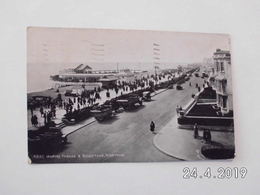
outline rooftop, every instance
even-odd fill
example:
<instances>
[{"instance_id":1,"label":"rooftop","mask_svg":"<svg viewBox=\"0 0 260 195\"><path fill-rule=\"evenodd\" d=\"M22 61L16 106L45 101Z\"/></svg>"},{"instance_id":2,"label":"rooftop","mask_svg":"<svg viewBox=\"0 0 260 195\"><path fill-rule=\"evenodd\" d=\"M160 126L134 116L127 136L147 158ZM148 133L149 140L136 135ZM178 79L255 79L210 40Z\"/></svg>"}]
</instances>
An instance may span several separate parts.
<instances>
[{"instance_id":1,"label":"rooftop","mask_svg":"<svg viewBox=\"0 0 260 195\"><path fill-rule=\"evenodd\" d=\"M88 69L92 69L90 66L82 64L79 65L79 66L74 69L77 70L81 70Z\"/></svg>"}]
</instances>

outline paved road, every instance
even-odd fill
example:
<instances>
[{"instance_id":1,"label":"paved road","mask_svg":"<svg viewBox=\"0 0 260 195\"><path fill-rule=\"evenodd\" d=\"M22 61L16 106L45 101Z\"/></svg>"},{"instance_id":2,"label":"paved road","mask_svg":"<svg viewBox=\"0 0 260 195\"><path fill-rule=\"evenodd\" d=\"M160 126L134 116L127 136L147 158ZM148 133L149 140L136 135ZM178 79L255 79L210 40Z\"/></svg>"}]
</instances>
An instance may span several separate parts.
<instances>
[{"instance_id":1,"label":"paved road","mask_svg":"<svg viewBox=\"0 0 260 195\"><path fill-rule=\"evenodd\" d=\"M170 89L153 97L151 102L144 102L143 106L139 107L134 110L128 111L121 111L113 118L104 122L96 122L87 126L68 136L68 143L58 148L54 153L56 155L61 158L51 158L47 160L50 162L141 162L176 161L178 160L165 154L158 150L153 144L153 139L155 135L149 131L149 123L153 120L156 126L155 131L159 133L163 126L169 122L173 118L176 113L176 105L183 106L191 100L191 94L199 92L195 86L197 82L202 88L203 79L194 77L192 77L191 80L193 86L191 88L188 82L183 85L184 90L177 91L176 89Z\"/></svg>"}]
</instances>

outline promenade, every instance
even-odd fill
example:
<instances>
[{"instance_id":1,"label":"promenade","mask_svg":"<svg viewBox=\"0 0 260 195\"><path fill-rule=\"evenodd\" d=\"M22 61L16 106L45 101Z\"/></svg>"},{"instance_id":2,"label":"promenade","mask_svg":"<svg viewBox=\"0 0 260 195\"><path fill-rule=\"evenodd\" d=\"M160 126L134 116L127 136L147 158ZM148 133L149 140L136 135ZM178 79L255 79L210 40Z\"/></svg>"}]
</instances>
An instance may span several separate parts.
<instances>
[{"instance_id":1,"label":"promenade","mask_svg":"<svg viewBox=\"0 0 260 195\"><path fill-rule=\"evenodd\" d=\"M196 139L193 138L193 130L192 126L183 126L180 128L177 122L177 116L175 112L176 103L172 103L170 111L164 110L159 111L166 114L162 114L162 119L155 120L158 130L154 136L150 137L147 133L140 135L141 137L146 135L147 145L149 145L149 138L154 146L153 154L157 150L175 159L184 160L189 160L193 161L207 159L200 153L201 147L206 144L202 142L202 138ZM92 135L92 139L98 138L99 140L102 134L102 139L107 139L105 138L111 134L105 134L106 130L96 132L95 128L98 123L93 116L74 125L62 127L63 134L68 135L74 134L70 137L71 143L75 143L75 147L65 151L73 154L78 146L75 141L76 139L80 143L81 136L79 137L75 132L79 131L79 135L93 132L97 133ZM169 100L169 94L175 94L177 98L173 100L180 103L176 104L183 106L189 102L192 94L197 90L195 87L190 87L188 82L183 85L185 90L177 93L177 89L159 89L151 95L158 101L164 97ZM214 127L214 131L211 131L212 137L212 141L210 144L230 145L234 144L234 133L231 131L221 131L221 127ZM124 112L124 114L118 113L114 119L103 124L102 126L98 125L98 127L103 128L108 125L111 132L114 132L116 128L116 124L122 128L120 123L115 123L114 121L122 117L120 120L130 120L130 124L132 119L128 119L130 112ZM119 90L118 95L116 94L114 90L109 90L110 94L110 98L106 96L106 89L100 92L101 99L96 101L100 105L114 97L121 95L121 91L125 94L131 91L125 91ZM57 124L60 124L63 116L66 112L64 109L56 108L56 118L52 120ZM33 113L38 117L38 121L40 126L44 125L44 119L40 114L39 107ZM30 121L31 115L30 110L28 110L28 130L38 129L32 126ZM132 126L137 126L141 122L139 118L135 118L132 122ZM198 82L201 86L203 79L192 77L193 83ZM102 145L100 149L96 148L96 152L105 150L108 146ZM149 120L144 119L144 115L139 111L143 118L146 124L150 119L149 114L146 118ZM151 106L155 103L147 102L144 106ZM170 112L167 117L168 118L167 123L163 122L168 112ZM78 105L77 98L74 104L74 109ZM202 137L203 132L201 128L198 133ZM147 159L151 158L148 151L146 157ZM127 153L122 144L122 152ZM108 147L114 148L115 143L112 144ZM90 147L89 150L91 150L91 146L86 145L86 147ZM158 154L158 158L163 158L160 155ZM113 121L113 126L109 125ZM124 128L120 130L124 133ZM162 96L158 94L166 94ZM184 97L184 99L180 97L180 95ZM146 109L145 113L149 113ZM138 124L136 120L139 120ZM87 129L89 131L83 131ZM99 143L93 143L94 145ZM141 144L139 147L143 147ZM143 150L147 152L147 149ZM131 153L127 154L131 156Z\"/></svg>"},{"instance_id":2,"label":"promenade","mask_svg":"<svg viewBox=\"0 0 260 195\"><path fill-rule=\"evenodd\" d=\"M122 94L127 94L140 89L142 88L140 87L137 88L132 91L130 91L128 86L128 90L119 89L117 95L115 91L116 90L109 90L110 96L111 97L107 97L106 93L107 91L106 90L102 90L99 94L100 94L100 99L96 99L95 104L101 105L108 100L112 100L111 99L119 96ZM90 117L90 118L84 120L74 125L68 126L63 127L62 130L63 134L68 135L72 133L77 131L77 130L90 124L96 121L94 117ZM31 120L32 115L30 110L27 110L27 116L28 130L35 130L39 128L37 127L44 126L44 117L42 117L40 112L40 108L35 108L34 112L33 110L33 115L36 115L38 119L38 126L36 127L32 125ZM60 108L56 107L56 117L51 120L55 122L55 124L62 124L62 117L66 114L66 110L64 108ZM63 99L64 100L68 101L66 100L70 99L74 102L74 97L64 96L65 92L68 87L64 88L59 89ZM37 91L37 95L41 95L41 93L45 94L47 92L51 94L51 97L55 97L55 94L59 94L54 91L53 89L52 92L49 89L48 91L38 92ZM154 96L164 91L165 91L165 89L161 89L151 93L151 96ZM73 110L78 108L78 100L76 96L75 98L75 102L73 105ZM157 81L158 84L167 80L166 78L163 78L159 81ZM43 107L45 113L45 111L50 111L50 109L44 108ZM80 109L84 108L86 106L80 105ZM145 85L146 88L149 85ZM70 86L71 89L74 86Z\"/></svg>"},{"instance_id":3,"label":"promenade","mask_svg":"<svg viewBox=\"0 0 260 195\"><path fill-rule=\"evenodd\" d=\"M201 128L199 131L200 138L196 139L193 136L194 132L192 126L184 128L181 128L177 123L177 114L172 120L163 127L160 132L157 133L153 140L154 145L161 151L173 157L183 160L194 161L199 160L203 160L207 159L201 154L201 147L207 144L202 141L203 130ZM208 145L234 145L234 132L230 131L217 131L211 130L212 140ZM220 128L220 127L212 127L215 129Z\"/></svg>"}]
</instances>

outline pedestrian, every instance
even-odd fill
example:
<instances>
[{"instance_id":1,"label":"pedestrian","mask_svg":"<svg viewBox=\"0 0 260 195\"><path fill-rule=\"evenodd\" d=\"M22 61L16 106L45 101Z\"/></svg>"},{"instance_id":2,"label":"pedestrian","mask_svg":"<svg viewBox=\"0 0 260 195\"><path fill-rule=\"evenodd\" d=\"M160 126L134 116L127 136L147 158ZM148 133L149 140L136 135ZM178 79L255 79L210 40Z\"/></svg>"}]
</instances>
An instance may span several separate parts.
<instances>
[{"instance_id":1,"label":"pedestrian","mask_svg":"<svg viewBox=\"0 0 260 195\"><path fill-rule=\"evenodd\" d=\"M150 126L150 130L153 134L154 133L155 125L153 121L151 121Z\"/></svg>"},{"instance_id":2,"label":"pedestrian","mask_svg":"<svg viewBox=\"0 0 260 195\"><path fill-rule=\"evenodd\" d=\"M83 98L83 104L85 108L86 105L86 98Z\"/></svg>"},{"instance_id":3,"label":"pedestrian","mask_svg":"<svg viewBox=\"0 0 260 195\"><path fill-rule=\"evenodd\" d=\"M200 86L198 86L198 92L200 92Z\"/></svg>"},{"instance_id":4,"label":"pedestrian","mask_svg":"<svg viewBox=\"0 0 260 195\"><path fill-rule=\"evenodd\" d=\"M69 104L67 104L66 107L66 114L68 114L69 110Z\"/></svg>"},{"instance_id":5,"label":"pedestrian","mask_svg":"<svg viewBox=\"0 0 260 195\"><path fill-rule=\"evenodd\" d=\"M83 99L81 97L79 104L80 102L80 106L84 105L83 104Z\"/></svg>"},{"instance_id":6,"label":"pedestrian","mask_svg":"<svg viewBox=\"0 0 260 195\"><path fill-rule=\"evenodd\" d=\"M53 109L52 113L53 111L53 117L56 118L56 109Z\"/></svg>"},{"instance_id":7,"label":"pedestrian","mask_svg":"<svg viewBox=\"0 0 260 195\"><path fill-rule=\"evenodd\" d=\"M206 144L210 142L211 140L211 132L207 129L205 129L203 133L203 139L206 143Z\"/></svg>"},{"instance_id":8,"label":"pedestrian","mask_svg":"<svg viewBox=\"0 0 260 195\"><path fill-rule=\"evenodd\" d=\"M47 123L49 124L51 122L52 114L53 113L49 112L47 114Z\"/></svg>"},{"instance_id":9,"label":"pedestrian","mask_svg":"<svg viewBox=\"0 0 260 195\"><path fill-rule=\"evenodd\" d=\"M43 116L44 112L43 111L43 107L41 107L40 110L41 118Z\"/></svg>"},{"instance_id":10,"label":"pedestrian","mask_svg":"<svg viewBox=\"0 0 260 195\"><path fill-rule=\"evenodd\" d=\"M110 97L110 93L108 89L106 93L107 98L109 98Z\"/></svg>"},{"instance_id":11,"label":"pedestrian","mask_svg":"<svg viewBox=\"0 0 260 195\"><path fill-rule=\"evenodd\" d=\"M44 123L46 126L47 120L47 112L45 110L44 115Z\"/></svg>"},{"instance_id":12,"label":"pedestrian","mask_svg":"<svg viewBox=\"0 0 260 195\"><path fill-rule=\"evenodd\" d=\"M179 106L177 104L176 111L178 115L179 112Z\"/></svg>"},{"instance_id":13,"label":"pedestrian","mask_svg":"<svg viewBox=\"0 0 260 195\"><path fill-rule=\"evenodd\" d=\"M34 116L32 114L31 119L31 123L33 127L34 125Z\"/></svg>"},{"instance_id":14,"label":"pedestrian","mask_svg":"<svg viewBox=\"0 0 260 195\"><path fill-rule=\"evenodd\" d=\"M191 86L191 81L189 84L190 88Z\"/></svg>"},{"instance_id":15,"label":"pedestrian","mask_svg":"<svg viewBox=\"0 0 260 195\"><path fill-rule=\"evenodd\" d=\"M70 105L73 105L73 103L70 97L69 100L68 100Z\"/></svg>"},{"instance_id":16,"label":"pedestrian","mask_svg":"<svg viewBox=\"0 0 260 195\"><path fill-rule=\"evenodd\" d=\"M210 130L207 130L207 138L206 142L211 142L211 134Z\"/></svg>"},{"instance_id":17,"label":"pedestrian","mask_svg":"<svg viewBox=\"0 0 260 195\"><path fill-rule=\"evenodd\" d=\"M99 93L97 91L94 96L95 99L99 99Z\"/></svg>"},{"instance_id":18,"label":"pedestrian","mask_svg":"<svg viewBox=\"0 0 260 195\"><path fill-rule=\"evenodd\" d=\"M207 137L206 139L207 135L206 134L206 129L204 129L203 132L203 138L202 142L206 141L204 142L206 142Z\"/></svg>"},{"instance_id":19,"label":"pedestrian","mask_svg":"<svg viewBox=\"0 0 260 195\"><path fill-rule=\"evenodd\" d=\"M91 99L89 98L87 102L88 102L88 107L91 103Z\"/></svg>"},{"instance_id":20,"label":"pedestrian","mask_svg":"<svg viewBox=\"0 0 260 195\"><path fill-rule=\"evenodd\" d=\"M196 124L195 122L194 129L194 137L195 139L199 137L198 130L197 122Z\"/></svg>"},{"instance_id":21,"label":"pedestrian","mask_svg":"<svg viewBox=\"0 0 260 195\"><path fill-rule=\"evenodd\" d=\"M32 114L33 116L33 105L30 105L31 116Z\"/></svg>"},{"instance_id":22,"label":"pedestrian","mask_svg":"<svg viewBox=\"0 0 260 195\"><path fill-rule=\"evenodd\" d=\"M34 115L33 119L34 117L34 126L37 126L38 124L38 119L36 115Z\"/></svg>"}]
</instances>

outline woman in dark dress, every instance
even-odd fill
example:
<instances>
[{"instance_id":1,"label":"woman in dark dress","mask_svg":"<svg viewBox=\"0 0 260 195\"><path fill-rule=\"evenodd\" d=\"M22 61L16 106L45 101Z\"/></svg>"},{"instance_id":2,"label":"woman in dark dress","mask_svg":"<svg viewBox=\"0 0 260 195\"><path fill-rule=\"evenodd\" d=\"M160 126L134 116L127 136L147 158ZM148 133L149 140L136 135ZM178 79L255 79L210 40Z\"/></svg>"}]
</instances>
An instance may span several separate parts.
<instances>
[{"instance_id":1,"label":"woman in dark dress","mask_svg":"<svg viewBox=\"0 0 260 195\"><path fill-rule=\"evenodd\" d=\"M194 126L194 138L198 138L199 137L198 133L198 129L197 122Z\"/></svg>"},{"instance_id":2,"label":"woman in dark dress","mask_svg":"<svg viewBox=\"0 0 260 195\"><path fill-rule=\"evenodd\" d=\"M150 130L153 134L154 133L155 125L153 121L151 121L150 126Z\"/></svg>"}]
</instances>

